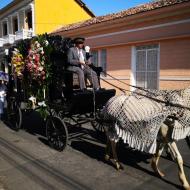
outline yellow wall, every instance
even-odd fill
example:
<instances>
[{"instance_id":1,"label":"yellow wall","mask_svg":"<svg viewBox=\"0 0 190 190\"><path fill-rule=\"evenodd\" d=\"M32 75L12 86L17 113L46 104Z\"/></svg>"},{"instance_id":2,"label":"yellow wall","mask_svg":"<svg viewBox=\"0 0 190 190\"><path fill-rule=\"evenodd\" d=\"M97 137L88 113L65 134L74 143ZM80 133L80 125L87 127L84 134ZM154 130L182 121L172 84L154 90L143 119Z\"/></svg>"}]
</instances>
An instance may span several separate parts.
<instances>
[{"instance_id":1,"label":"yellow wall","mask_svg":"<svg viewBox=\"0 0 190 190\"><path fill-rule=\"evenodd\" d=\"M81 8L79 4L74 1L76 0L35 0L35 34L39 34L47 32L51 32L56 29L62 26L91 18L91 16L82 8Z\"/></svg>"}]
</instances>

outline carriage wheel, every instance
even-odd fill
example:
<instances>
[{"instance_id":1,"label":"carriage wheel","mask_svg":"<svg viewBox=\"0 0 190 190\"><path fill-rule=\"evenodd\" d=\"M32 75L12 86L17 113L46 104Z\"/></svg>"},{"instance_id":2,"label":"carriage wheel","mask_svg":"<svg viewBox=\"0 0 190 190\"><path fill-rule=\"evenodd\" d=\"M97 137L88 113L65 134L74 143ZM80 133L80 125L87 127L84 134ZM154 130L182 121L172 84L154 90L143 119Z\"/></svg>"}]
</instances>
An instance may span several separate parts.
<instances>
[{"instance_id":1,"label":"carriage wheel","mask_svg":"<svg viewBox=\"0 0 190 190\"><path fill-rule=\"evenodd\" d=\"M93 128L94 128L96 132L100 133L104 133L105 132L103 124L98 120L96 119L93 121L91 121L91 124Z\"/></svg>"},{"instance_id":2,"label":"carriage wheel","mask_svg":"<svg viewBox=\"0 0 190 190\"><path fill-rule=\"evenodd\" d=\"M58 117L53 116L49 116L46 121L46 135L49 143L51 147L59 151L63 151L67 145L68 141L68 131L65 123Z\"/></svg>"},{"instance_id":3,"label":"carriage wheel","mask_svg":"<svg viewBox=\"0 0 190 190\"><path fill-rule=\"evenodd\" d=\"M91 121L91 124L93 128L94 128L96 132L100 134L104 134L105 132L104 126L101 118L100 117L100 112L99 109L96 113L96 115L94 119L94 120Z\"/></svg>"},{"instance_id":4,"label":"carriage wheel","mask_svg":"<svg viewBox=\"0 0 190 190\"><path fill-rule=\"evenodd\" d=\"M22 124L22 112L19 106L18 105L15 101L11 101L9 104L7 111L7 118L10 123L11 127L15 130L17 131L21 128Z\"/></svg>"}]
</instances>

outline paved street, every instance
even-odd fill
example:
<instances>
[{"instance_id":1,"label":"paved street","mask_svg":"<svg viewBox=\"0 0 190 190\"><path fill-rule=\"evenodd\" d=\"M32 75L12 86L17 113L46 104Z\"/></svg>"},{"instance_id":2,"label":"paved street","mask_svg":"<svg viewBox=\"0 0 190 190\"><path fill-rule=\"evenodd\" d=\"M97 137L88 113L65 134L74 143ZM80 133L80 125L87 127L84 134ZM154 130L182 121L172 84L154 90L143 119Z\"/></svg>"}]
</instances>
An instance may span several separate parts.
<instances>
[{"instance_id":1,"label":"paved street","mask_svg":"<svg viewBox=\"0 0 190 190\"><path fill-rule=\"evenodd\" d=\"M79 190L122 190L126 189L131 190L161 190L165 189L172 190L180 189L181 185L177 176L177 164L163 156L160 161L160 166L162 170L166 175L163 180L155 176L150 166L150 155L143 154L139 152L131 150L125 147L121 147L119 150L119 157L124 167L124 171L117 171L109 164L104 161L104 142L96 138L96 134L89 125L82 129L77 127L69 131L72 137L72 138L69 146L62 152L58 152L50 148L47 143L44 133L45 133L42 120L38 122L31 118L27 118L23 129L18 132L16 132L9 128L2 122L0 124L0 190L3 185L5 190L64 190L76 189ZM180 141L178 145L184 159L184 165L185 171L190 182L190 150L185 141Z\"/></svg>"}]
</instances>

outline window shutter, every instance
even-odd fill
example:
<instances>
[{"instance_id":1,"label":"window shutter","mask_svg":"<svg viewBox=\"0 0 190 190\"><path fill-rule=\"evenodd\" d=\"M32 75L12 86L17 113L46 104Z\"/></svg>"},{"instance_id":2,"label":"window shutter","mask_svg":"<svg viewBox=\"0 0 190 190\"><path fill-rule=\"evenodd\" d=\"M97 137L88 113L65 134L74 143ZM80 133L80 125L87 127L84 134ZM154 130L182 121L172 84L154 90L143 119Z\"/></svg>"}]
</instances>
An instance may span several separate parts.
<instances>
[{"instance_id":1,"label":"window shutter","mask_svg":"<svg viewBox=\"0 0 190 190\"><path fill-rule=\"evenodd\" d=\"M92 64L95 64L93 65L98 66L98 51L96 50L94 50L90 53L92 53L92 57L91 60Z\"/></svg>"},{"instance_id":2,"label":"window shutter","mask_svg":"<svg viewBox=\"0 0 190 190\"><path fill-rule=\"evenodd\" d=\"M136 59L136 85L144 88L146 87L146 51L144 50L137 50Z\"/></svg>"},{"instance_id":3,"label":"window shutter","mask_svg":"<svg viewBox=\"0 0 190 190\"><path fill-rule=\"evenodd\" d=\"M106 72L107 62L107 53L106 49L102 49L101 52L100 58L101 62L100 65L102 68L104 72Z\"/></svg>"},{"instance_id":4,"label":"window shutter","mask_svg":"<svg viewBox=\"0 0 190 190\"><path fill-rule=\"evenodd\" d=\"M144 88L155 89L159 88L158 87L158 53L159 53L158 49L158 45L153 45L149 46L142 46L136 47L136 85Z\"/></svg>"},{"instance_id":5,"label":"window shutter","mask_svg":"<svg viewBox=\"0 0 190 190\"><path fill-rule=\"evenodd\" d=\"M152 49L154 50L147 50L147 88L153 89L157 89L157 81L158 75L157 76L158 71L157 73L158 61L158 50L156 49Z\"/></svg>"}]
</instances>

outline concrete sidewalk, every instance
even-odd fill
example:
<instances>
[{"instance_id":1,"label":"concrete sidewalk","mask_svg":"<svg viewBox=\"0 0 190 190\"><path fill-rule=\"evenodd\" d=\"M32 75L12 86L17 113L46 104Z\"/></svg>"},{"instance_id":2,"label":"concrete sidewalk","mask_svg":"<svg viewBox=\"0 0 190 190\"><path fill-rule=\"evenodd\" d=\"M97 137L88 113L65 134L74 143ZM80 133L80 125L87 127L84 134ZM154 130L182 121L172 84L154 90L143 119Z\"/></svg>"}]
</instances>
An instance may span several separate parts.
<instances>
[{"instance_id":1,"label":"concrete sidewalk","mask_svg":"<svg viewBox=\"0 0 190 190\"><path fill-rule=\"evenodd\" d=\"M46 143L46 139L42 130L44 130L43 126L33 118L29 117L27 120L27 125L25 129L18 132L13 131L2 123L0 123L0 173L2 180L0 176L0 184L2 184L5 190L75 190L122 190L126 189L131 190L164 190L162 189L174 190L181 189L181 184L178 178L176 163L165 157L161 158L159 165L161 170L167 175L162 179L155 176L150 166L151 156L140 152L131 150L126 147L120 147L118 150L120 160L124 167L124 170L119 172L111 165L105 162L104 158L105 148L105 144L98 140L96 133L92 130L92 126L87 126L87 132L83 129L79 127L72 127L72 130L68 130L73 137L69 146L62 152L58 152L50 148ZM188 180L190 180L190 150L186 142L183 140L178 142L178 146L184 160L184 168Z\"/></svg>"}]
</instances>

